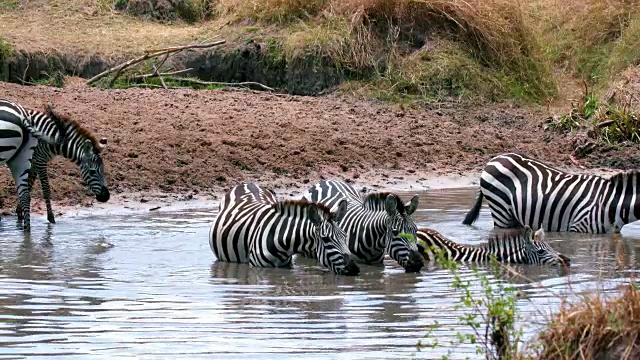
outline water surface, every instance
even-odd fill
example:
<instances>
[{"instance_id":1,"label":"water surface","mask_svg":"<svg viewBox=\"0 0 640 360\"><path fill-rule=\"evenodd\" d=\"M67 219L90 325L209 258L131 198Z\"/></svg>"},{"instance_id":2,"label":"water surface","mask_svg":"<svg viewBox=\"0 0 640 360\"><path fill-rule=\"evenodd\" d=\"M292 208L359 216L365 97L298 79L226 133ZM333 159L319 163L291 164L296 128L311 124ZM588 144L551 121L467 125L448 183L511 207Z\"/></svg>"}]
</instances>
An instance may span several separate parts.
<instances>
[{"instance_id":1,"label":"water surface","mask_svg":"<svg viewBox=\"0 0 640 360\"><path fill-rule=\"evenodd\" d=\"M25 235L15 227L15 217L4 217L0 223L0 358L7 358L153 358L282 359L286 358L331 359L432 358L446 353L448 341L454 339L456 333L470 331L457 324L460 313L452 308L460 295L451 287L452 274L431 264L419 274L407 274L390 259L381 267L361 265L361 276L341 277L326 272L310 259L296 259L294 269L255 269L246 265L216 262L208 246L208 230L218 204L212 203L179 210L86 212L77 216L60 217L55 225L48 225L44 216L33 216L31 236ZM524 277L501 273L491 281L507 281L520 287L524 295L518 304L525 318L525 336L531 336L548 313L556 309L563 294L573 297L584 291L611 291L639 270L640 225L625 226L620 236L603 236L549 233L548 238L553 247L572 259L570 272L543 266L514 266ZM460 223L473 201L475 189L448 189L423 192L416 218L420 226L431 227L460 242L474 244L484 241L492 226L488 209L483 207L479 221L471 228ZM415 345L425 333L425 326L436 320L442 325L433 333L445 347L417 352ZM454 358L474 355L474 347L455 347ZM476 279L470 269L460 269L463 279Z\"/></svg>"}]
</instances>

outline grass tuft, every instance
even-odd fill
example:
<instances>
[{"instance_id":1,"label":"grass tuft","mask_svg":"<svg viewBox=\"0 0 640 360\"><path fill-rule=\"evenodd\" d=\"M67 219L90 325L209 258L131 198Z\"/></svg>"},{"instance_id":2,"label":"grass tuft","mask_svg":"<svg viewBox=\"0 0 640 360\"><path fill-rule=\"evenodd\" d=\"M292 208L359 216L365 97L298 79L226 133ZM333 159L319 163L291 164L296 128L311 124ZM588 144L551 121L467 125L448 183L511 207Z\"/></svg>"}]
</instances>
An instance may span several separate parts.
<instances>
[{"instance_id":1,"label":"grass tuft","mask_svg":"<svg viewBox=\"0 0 640 360\"><path fill-rule=\"evenodd\" d=\"M553 316L548 327L539 334L537 359L640 359L640 294L635 284L625 286L621 296L608 299L599 294L586 296L578 303L571 305L564 303L559 313Z\"/></svg>"}]
</instances>

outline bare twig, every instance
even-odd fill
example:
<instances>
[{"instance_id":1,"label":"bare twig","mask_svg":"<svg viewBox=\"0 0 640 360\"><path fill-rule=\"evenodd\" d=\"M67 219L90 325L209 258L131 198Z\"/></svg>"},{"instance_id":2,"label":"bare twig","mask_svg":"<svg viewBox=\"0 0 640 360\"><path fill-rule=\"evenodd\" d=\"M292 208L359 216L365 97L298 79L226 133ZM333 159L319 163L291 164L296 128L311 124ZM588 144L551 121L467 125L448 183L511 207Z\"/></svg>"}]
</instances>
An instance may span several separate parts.
<instances>
[{"instance_id":1,"label":"bare twig","mask_svg":"<svg viewBox=\"0 0 640 360\"><path fill-rule=\"evenodd\" d=\"M149 50L145 51L145 54L153 55L154 57L162 55L166 53L170 53L188 49L201 48L207 48L219 45L225 43L225 40L215 41L217 42L206 43L192 44L188 45L172 47L163 49Z\"/></svg>"},{"instance_id":2,"label":"bare twig","mask_svg":"<svg viewBox=\"0 0 640 360\"><path fill-rule=\"evenodd\" d=\"M154 70L153 74L155 74L159 78L162 85L165 89L169 89L168 88L162 76L158 76L158 69L154 64L153 66L153 70ZM166 60L166 57L165 58Z\"/></svg>"},{"instance_id":3,"label":"bare twig","mask_svg":"<svg viewBox=\"0 0 640 360\"><path fill-rule=\"evenodd\" d=\"M167 54L183 50L195 48L210 48L225 43L225 40L221 40L215 42L203 44L194 44L164 49L152 50L146 51L144 55L130 60L109 69L95 76L87 81L86 84L89 85L106 76L114 72L118 72L110 82L110 86L114 83L116 79L123 70L131 66L146 60Z\"/></svg>"},{"instance_id":4,"label":"bare twig","mask_svg":"<svg viewBox=\"0 0 640 360\"><path fill-rule=\"evenodd\" d=\"M192 70L193 70L193 68L189 68L187 69L179 70L171 72L167 72L163 73L157 72L154 71L154 73L141 75L132 76L128 77L129 79L134 80L138 80L156 77L161 76L169 76L176 75L188 72Z\"/></svg>"},{"instance_id":5,"label":"bare twig","mask_svg":"<svg viewBox=\"0 0 640 360\"><path fill-rule=\"evenodd\" d=\"M171 76L166 78L171 80L185 82L202 85L209 85L232 86L248 86L250 85L257 86L265 90L271 91L275 91L274 89L263 84L255 82L242 82L238 83L218 82L200 81L202 80L184 78L180 77L175 77Z\"/></svg>"},{"instance_id":6,"label":"bare twig","mask_svg":"<svg viewBox=\"0 0 640 360\"><path fill-rule=\"evenodd\" d=\"M608 120L597 124L596 127L598 128L602 128L610 125L615 123L615 120Z\"/></svg>"},{"instance_id":7,"label":"bare twig","mask_svg":"<svg viewBox=\"0 0 640 360\"><path fill-rule=\"evenodd\" d=\"M569 158L573 164L577 166L582 169L585 169L585 167L578 162L574 157L573 155L569 155Z\"/></svg>"}]
</instances>

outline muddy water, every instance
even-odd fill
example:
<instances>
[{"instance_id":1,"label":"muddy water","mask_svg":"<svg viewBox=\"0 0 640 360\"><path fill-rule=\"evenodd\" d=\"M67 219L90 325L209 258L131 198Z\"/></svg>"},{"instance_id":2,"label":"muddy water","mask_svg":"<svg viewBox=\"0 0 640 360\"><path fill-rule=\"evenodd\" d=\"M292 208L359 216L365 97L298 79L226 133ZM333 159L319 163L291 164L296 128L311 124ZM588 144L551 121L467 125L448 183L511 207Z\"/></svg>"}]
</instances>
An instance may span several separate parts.
<instances>
[{"instance_id":1,"label":"muddy water","mask_svg":"<svg viewBox=\"0 0 640 360\"><path fill-rule=\"evenodd\" d=\"M446 353L449 342L457 332L465 333L469 330L456 324L457 311L452 308L459 296L451 287L452 276L431 264L419 274L406 274L390 260L383 267L363 266L361 276L350 278L327 274L312 261L296 259L294 270L253 269L243 265L216 262L208 247L208 230L216 204L187 204L191 209L166 209L139 212L122 209L59 217L57 225L47 225L43 216L34 216L32 236L25 236L15 228L15 217L5 217L0 224L0 358L129 357L138 358L247 358L282 359L286 358L327 359L432 358ZM491 281L508 281L521 287L524 295L518 304L524 316L525 336L531 336L546 314L556 308L562 295L573 297L584 291L609 291L639 270L640 226L632 225L624 228L620 236L549 235L551 245L572 258L572 269L567 273L551 267L515 266L527 279L501 273ZM420 226L429 226L463 243L479 243L490 232L491 222L486 206L474 228L459 225L473 198L473 189L449 189L422 193L417 219ZM444 347L417 352L415 345L424 334L425 326L435 320L442 324L433 334ZM454 358L474 355L474 347L458 346L452 354ZM463 279L475 279L469 269L462 268Z\"/></svg>"}]
</instances>

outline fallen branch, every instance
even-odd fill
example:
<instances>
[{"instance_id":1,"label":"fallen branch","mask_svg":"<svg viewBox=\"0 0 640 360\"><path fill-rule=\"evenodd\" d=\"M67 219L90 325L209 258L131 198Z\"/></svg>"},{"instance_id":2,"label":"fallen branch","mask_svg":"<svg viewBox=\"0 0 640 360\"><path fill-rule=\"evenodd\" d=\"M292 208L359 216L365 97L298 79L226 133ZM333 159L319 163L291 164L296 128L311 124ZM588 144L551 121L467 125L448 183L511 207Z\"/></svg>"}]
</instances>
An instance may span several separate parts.
<instances>
[{"instance_id":1,"label":"fallen branch","mask_svg":"<svg viewBox=\"0 0 640 360\"><path fill-rule=\"evenodd\" d=\"M163 77L176 75L185 73L190 71L194 69L193 68L189 68L187 69L179 70L171 72L160 73L154 71L154 73L127 77L131 80L141 80L150 78L159 77L163 76Z\"/></svg>"},{"instance_id":2,"label":"fallen branch","mask_svg":"<svg viewBox=\"0 0 640 360\"><path fill-rule=\"evenodd\" d=\"M569 155L569 158L573 164L577 166L582 169L585 169L585 167L578 162L574 157L573 155Z\"/></svg>"},{"instance_id":3,"label":"fallen branch","mask_svg":"<svg viewBox=\"0 0 640 360\"><path fill-rule=\"evenodd\" d=\"M216 42L201 44L194 44L164 49L145 51L145 55L130 60L109 69L87 80L86 84L89 85L106 76L116 71L116 73L109 86L112 86L119 75L127 68L149 59L183 50L195 48L209 48L226 43L224 39Z\"/></svg>"},{"instance_id":4,"label":"fallen branch","mask_svg":"<svg viewBox=\"0 0 640 360\"><path fill-rule=\"evenodd\" d=\"M193 79L178 77L168 76L170 77L165 77L170 80L183 82L201 85L208 85L231 86L248 86L250 85L257 86L265 90L271 91L275 91L274 89L263 84L255 82L242 82L238 83L218 82L200 81L202 80Z\"/></svg>"},{"instance_id":5,"label":"fallen branch","mask_svg":"<svg viewBox=\"0 0 640 360\"><path fill-rule=\"evenodd\" d=\"M615 123L615 120L608 120L597 124L596 126L597 128L601 128L606 127Z\"/></svg>"}]
</instances>

